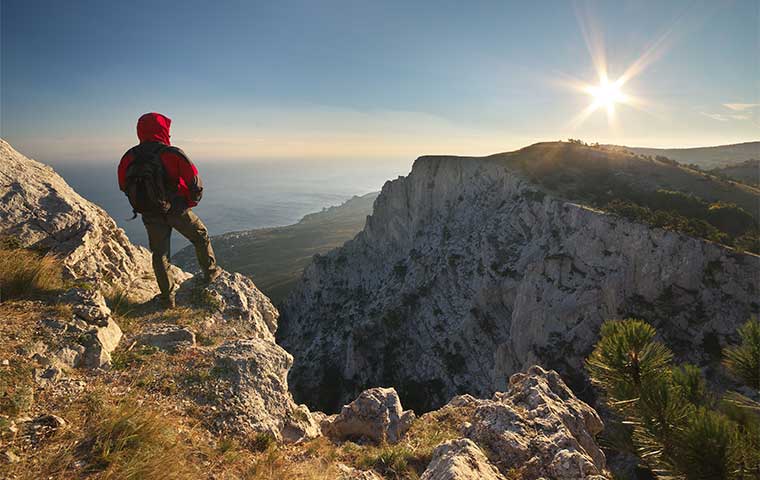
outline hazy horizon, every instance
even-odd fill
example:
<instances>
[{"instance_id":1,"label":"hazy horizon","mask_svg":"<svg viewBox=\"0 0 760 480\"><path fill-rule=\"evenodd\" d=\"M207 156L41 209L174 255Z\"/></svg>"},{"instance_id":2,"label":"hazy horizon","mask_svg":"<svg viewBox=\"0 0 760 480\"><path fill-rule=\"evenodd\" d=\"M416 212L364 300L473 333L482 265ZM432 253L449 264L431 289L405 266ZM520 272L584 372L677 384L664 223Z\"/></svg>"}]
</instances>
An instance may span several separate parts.
<instances>
[{"instance_id":1,"label":"hazy horizon","mask_svg":"<svg viewBox=\"0 0 760 480\"><path fill-rule=\"evenodd\" d=\"M658 148L683 148L748 142L758 138L758 60L760 4L753 1L594 2L587 1L529 4L522 2L434 2L373 4L343 1L316 4L303 1L269 3L247 2L132 2L128 5L85 0L69 2L7 0L1 3L0 135L26 155L44 162L109 162L135 143L134 122L145 111L160 111L173 119L172 141L200 161L248 161L291 162L295 159L327 165L392 161L401 164L426 154L483 155L517 149L533 143L572 137L594 142Z\"/></svg>"}]
</instances>

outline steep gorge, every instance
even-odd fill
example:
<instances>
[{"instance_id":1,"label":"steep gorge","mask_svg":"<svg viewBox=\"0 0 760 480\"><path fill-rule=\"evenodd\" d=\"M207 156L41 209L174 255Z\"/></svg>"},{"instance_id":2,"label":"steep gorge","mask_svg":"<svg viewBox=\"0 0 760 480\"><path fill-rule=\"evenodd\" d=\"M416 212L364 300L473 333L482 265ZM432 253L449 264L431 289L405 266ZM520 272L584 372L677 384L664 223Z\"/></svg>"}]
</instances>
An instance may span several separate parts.
<instances>
[{"instance_id":1,"label":"steep gorge","mask_svg":"<svg viewBox=\"0 0 760 480\"><path fill-rule=\"evenodd\" d=\"M440 406L455 394L468 393L483 397L505 388L508 376L534 363L558 370L581 395L585 385L582 362L596 341L599 326L605 319L636 316L652 322L681 357L712 369L716 366L714 352L758 308L760 257L678 233L632 222L567 200L572 185L582 183L584 173L602 164L611 177L626 179L644 189L697 187L702 195L730 199L742 205L757 205L757 192L710 186L709 181L687 171L632 155L565 144L539 144L514 153L482 158L450 157L420 157L409 175L386 183L362 232L342 247L315 258L283 306L278 341L296 358L289 379L296 398L315 408L332 411L370 385L395 386L404 404L421 412ZM541 183L550 175L564 179L558 190Z\"/></svg>"}]
</instances>

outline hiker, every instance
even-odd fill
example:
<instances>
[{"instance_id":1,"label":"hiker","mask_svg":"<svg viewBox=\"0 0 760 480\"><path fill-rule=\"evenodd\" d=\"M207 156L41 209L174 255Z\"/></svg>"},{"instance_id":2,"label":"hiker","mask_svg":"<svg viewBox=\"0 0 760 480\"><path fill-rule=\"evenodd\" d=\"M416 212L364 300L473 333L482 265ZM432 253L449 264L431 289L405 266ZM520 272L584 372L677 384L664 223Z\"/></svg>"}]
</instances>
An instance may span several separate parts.
<instances>
[{"instance_id":1,"label":"hiker","mask_svg":"<svg viewBox=\"0 0 760 480\"><path fill-rule=\"evenodd\" d=\"M201 200L203 189L196 167L182 150L170 145L170 118L158 113L146 113L140 117L137 123L137 133L140 143L126 152L121 159L118 169L118 179L120 188L128 197L135 216L140 213L148 235L153 267L160 291L160 299L166 308L174 308L176 287L169 273L170 237L174 228L192 243L206 283L210 283L220 275L221 271L217 265L205 225L191 209Z\"/></svg>"}]
</instances>

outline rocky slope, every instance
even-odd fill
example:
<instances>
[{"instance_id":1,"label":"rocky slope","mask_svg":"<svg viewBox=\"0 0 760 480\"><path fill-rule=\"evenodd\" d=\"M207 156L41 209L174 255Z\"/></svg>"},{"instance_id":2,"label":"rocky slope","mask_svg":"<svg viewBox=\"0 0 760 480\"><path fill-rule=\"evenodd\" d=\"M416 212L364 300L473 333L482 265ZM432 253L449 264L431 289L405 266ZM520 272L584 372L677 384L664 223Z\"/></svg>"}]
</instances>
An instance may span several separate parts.
<instances>
[{"instance_id":1,"label":"rocky slope","mask_svg":"<svg viewBox=\"0 0 760 480\"><path fill-rule=\"evenodd\" d=\"M298 400L331 412L369 386L396 386L405 405L421 411L440 406L459 392L485 396L504 389L509 375L537 363L556 369L580 392L584 387L582 361L596 341L599 325L608 318L636 316L652 322L683 359L709 365L714 352L758 307L760 258L674 232L638 224L561 199L541 182L543 174L567 178L560 186L580 180L589 169L602 165L611 176L629 178L632 184L646 177L649 189L668 187L665 182L701 183L687 171L634 156L563 144L540 144L518 152L484 158L420 157L409 176L386 183L364 230L341 248L316 257L283 307L278 340L296 359L289 378ZM758 200L745 190L734 192L747 203Z\"/></svg>"},{"instance_id":2,"label":"rocky slope","mask_svg":"<svg viewBox=\"0 0 760 480\"><path fill-rule=\"evenodd\" d=\"M32 352L46 368L41 377L57 379L66 367L109 368L112 354L122 338L122 331L115 322L103 297L104 293L121 291L133 302L140 303L157 293L149 253L145 248L134 246L105 211L80 196L48 166L27 158L14 150L7 142L0 140L0 236L10 238L14 246L41 250L59 257L67 279L84 286L67 291L58 301L69 306L73 314L70 318L67 310L58 318L40 318L40 330L48 333ZM276 438L295 441L305 436L313 436L317 428L307 409L295 405L288 389L286 376L293 358L274 342L279 312L248 277L225 272L210 285L200 285L191 276L175 267L175 278L183 282L176 296L181 304L200 304L208 322L216 328L247 339L221 345L214 349L199 349L200 353L241 371L230 380L232 394L218 398L220 417L226 415L235 421L220 421L226 430L267 432ZM147 325L134 341L161 343L162 336L168 336L167 342L178 333L163 326ZM273 379L273 384L255 382L253 376Z\"/></svg>"}]
</instances>

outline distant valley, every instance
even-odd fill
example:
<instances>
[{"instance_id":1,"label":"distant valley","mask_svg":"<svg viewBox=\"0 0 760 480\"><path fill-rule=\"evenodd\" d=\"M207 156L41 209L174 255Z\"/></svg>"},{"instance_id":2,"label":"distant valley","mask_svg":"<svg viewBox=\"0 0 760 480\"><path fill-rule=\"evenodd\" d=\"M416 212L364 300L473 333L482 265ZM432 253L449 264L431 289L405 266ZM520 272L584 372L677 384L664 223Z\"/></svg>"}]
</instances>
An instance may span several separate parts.
<instances>
[{"instance_id":1,"label":"distant valley","mask_svg":"<svg viewBox=\"0 0 760 480\"><path fill-rule=\"evenodd\" d=\"M356 235L364 226L367 216L372 213L372 204L380 192L375 192L360 196L356 196L340 205L326 208L321 211L304 216L298 223L286 226L228 233L212 237L212 243L220 264L228 270L241 273L253 278L259 288L276 303L280 302L301 276L302 272L315 254L321 254L339 246ZM196 271L197 265L192 247L186 247L173 256L173 261L188 271Z\"/></svg>"}]
</instances>

